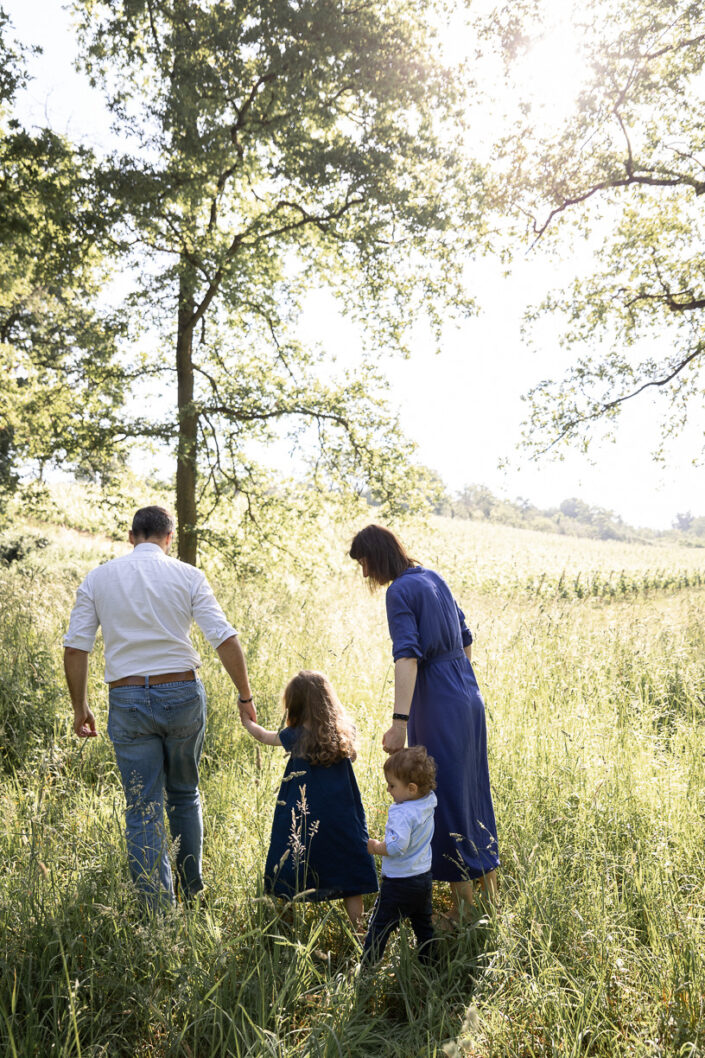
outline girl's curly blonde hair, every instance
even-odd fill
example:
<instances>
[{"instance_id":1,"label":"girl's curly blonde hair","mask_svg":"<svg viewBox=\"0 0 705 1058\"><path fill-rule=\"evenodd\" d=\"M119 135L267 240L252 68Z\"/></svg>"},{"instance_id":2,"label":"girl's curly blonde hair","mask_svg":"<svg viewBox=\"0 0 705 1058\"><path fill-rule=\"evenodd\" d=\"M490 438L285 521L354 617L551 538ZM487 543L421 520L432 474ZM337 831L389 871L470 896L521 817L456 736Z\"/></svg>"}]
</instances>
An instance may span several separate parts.
<instances>
[{"instance_id":1,"label":"girl's curly blonde hair","mask_svg":"<svg viewBox=\"0 0 705 1058\"><path fill-rule=\"evenodd\" d=\"M302 670L292 678L284 690L283 703L288 726L301 729L292 753L296 756L305 757L312 764L327 766L347 758L354 761L356 757L355 728L326 677L320 671Z\"/></svg>"}]
</instances>

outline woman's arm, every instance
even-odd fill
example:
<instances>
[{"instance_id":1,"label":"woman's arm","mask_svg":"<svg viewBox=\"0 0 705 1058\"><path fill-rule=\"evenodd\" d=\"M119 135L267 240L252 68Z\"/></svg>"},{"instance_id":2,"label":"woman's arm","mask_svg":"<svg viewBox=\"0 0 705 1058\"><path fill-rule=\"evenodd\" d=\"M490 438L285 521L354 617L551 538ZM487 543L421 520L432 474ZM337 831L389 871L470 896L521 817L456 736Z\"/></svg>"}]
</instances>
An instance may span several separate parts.
<instances>
[{"instance_id":1,"label":"woman's arm","mask_svg":"<svg viewBox=\"0 0 705 1058\"><path fill-rule=\"evenodd\" d=\"M263 728L247 717L241 714L242 723L250 735L260 742L267 745L274 746L281 746L282 744L279 735L276 731L270 731Z\"/></svg>"},{"instance_id":2,"label":"woman's arm","mask_svg":"<svg viewBox=\"0 0 705 1058\"><path fill-rule=\"evenodd\" d=\"M395 684L394 713L408 717L417 677L418 663L416 657L401 657L395 663ZM383 735L383 750L389 754L403 748L406 740L406 721L394 719L391 728Z\"/></svg>"},{"instance_id":3,"label":"woman's arm","mask_svg":"<svg viewBox=\"0 0 705 1058\"><path fill-rule=\"evenodd\" d=\"M463 648L469 661L472 662L472 651L471 646L473 641L473 637L471 632L467 625L464 613L460 608L454 599L460 625Z\"/></svg>"}]
</instances>

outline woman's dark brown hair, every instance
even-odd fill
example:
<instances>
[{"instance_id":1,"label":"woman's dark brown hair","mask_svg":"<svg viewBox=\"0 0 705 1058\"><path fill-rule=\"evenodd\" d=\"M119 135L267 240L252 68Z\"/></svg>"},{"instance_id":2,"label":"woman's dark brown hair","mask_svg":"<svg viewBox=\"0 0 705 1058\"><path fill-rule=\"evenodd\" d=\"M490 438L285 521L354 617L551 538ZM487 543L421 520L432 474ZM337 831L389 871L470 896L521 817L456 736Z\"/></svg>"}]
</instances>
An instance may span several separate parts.
<instances>
[{"instance_id":1,"label":"woman's dark brown hair","mask_svg":"<svg viewBox=\"0 0 705 1058\"><path fill-rule=\"evenodd\" d=\"M414 559L410 558L401 542L392 531L375 524L370 524L356 534L352 542L349 553L350 557L359 562L364 562L369 580L374 585L383 586L393 581L405 570L418 564Z\"/></svg>"},{"instance_id":2,"label":"woman's dark brown hair","mask_svg":"<svg viewBox=\"0 0 705 1058\"><path fill-rule=\"evenodd\" d=\"M355 728L326 677L322 673L311 670L301 670L286 686L283 697L283 703L287 718L287 725L301 729L294 748L294 754L309 760L311 764L327 766L346 758L356 759Z\"/></svg>"}]
</instances>

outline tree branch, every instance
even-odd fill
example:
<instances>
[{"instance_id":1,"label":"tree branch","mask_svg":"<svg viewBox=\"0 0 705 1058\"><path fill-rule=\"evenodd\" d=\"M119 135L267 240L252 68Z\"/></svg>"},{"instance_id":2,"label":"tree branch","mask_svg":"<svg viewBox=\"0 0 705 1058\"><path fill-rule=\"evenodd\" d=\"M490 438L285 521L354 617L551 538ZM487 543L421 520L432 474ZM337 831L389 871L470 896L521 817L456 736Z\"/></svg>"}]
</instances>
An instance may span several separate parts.
<instances>
[{"instance_id":1,"label":"tree branch","mask_svg":"<svg viewBox=\"0 0 705 1058\"><path fill-rule=\"evenodd\" d=\"M243 422L266 421L285 417L291 415L301 416L319 421L331 421L342 427L349 432L350 428L349 420L341 414L333 412L329 412L303 405L294 404L269 410L251 411L243 411L224 404L222 405L205 405L205 411L209 414L220 414L230 420Z\"/></svg>"},{"instance_id":2,"label":"tree branch","mask_svg":"<svg viewBox=\"0 0 705 1058\"><path fill-rule=\"evenodd\" d=\"M704 348L700 343L697 348L680 362L671 373L661 378L648 381L632 392L605 403L590 414L580 415L568 422L555 439L538 453L538 456L544 455L553 449L577 427L583 424L597 420L616 408L639 395L650 388L661 388L667 385L691 363L703 354Z\"/></svg>"},{"instance_id":3,"label":"tree branch","mask_svg":"<svg viewBox=\"0 0 705 1058\"><path fill-rule=\"evenodd\" d=\"M669 187L684 186L693 187L697 196L705 194L705 181L699 181L685 175L674 173L670 170L654 168L643 168L640 173L632 173L623 178L611 178L598 182L581 194L569 197L563 200L560 205L551 210L545 221L539 228L534 218L533 230L536 236L532 248L545 232L555 217L566 211L569 207L583 203L602 191L635 185ZM662 172L669 175L659 176L650 174ZM628 160L627 167L631 164Z\"/></svg>"},{"instance_id":4,"label":"tree branch","mask_svg":"<svg viewBox=\"0 0 705 1058\"><path fill-rule=\"evenodd\" d=\"M682 40L674 44L667 45L656 51L646 53L641 57L647 61L652 61L661 57L666 54L682 50L699 44L705 41L705 33L692 38Z\"/></svg>"},{"instance_id":5,"label":"tree branch","mask_svg":"<svg viewBox=\"0 0 705 1058\"><path fill-rule=\"evenodd\" d=\"M658 297L668 305L669 309L673 312L687 312L696 310L705 307L705 298L696 298L691 294L687 301L676 301L677 297L687 292L681 291L674 295L662 275L656 254L655 248L651 247L651 252L654 268L659 282L663 291L662 296L652 295L654 299Z\"/></svg>"},{"instance_id":6,"label":"tree branch","mask_svg":"<svg viewBox=\"0 0 705 1058\"><path fill-rule=\"evenodd\" d=\"M282 208L287 207L302 214L301 219L269 229L255 236L249 243L247 238L256 230L262 219L258 217L245 231L237 234L226 251L222 263L211 280L205 294L189 322L189 326L194 326L202 318L219 289L225 274L225 267L243 245L257 247L262 243L309 225L315 225L325 232L332 221L338 220L354 206L362 204L365 200L363 196L353 197L347 194L345 203L338 209L319 217L309 213L300 205L283 200L277 203L271 212L268 219L273 219Z\"/></svg>"}]
</instances>

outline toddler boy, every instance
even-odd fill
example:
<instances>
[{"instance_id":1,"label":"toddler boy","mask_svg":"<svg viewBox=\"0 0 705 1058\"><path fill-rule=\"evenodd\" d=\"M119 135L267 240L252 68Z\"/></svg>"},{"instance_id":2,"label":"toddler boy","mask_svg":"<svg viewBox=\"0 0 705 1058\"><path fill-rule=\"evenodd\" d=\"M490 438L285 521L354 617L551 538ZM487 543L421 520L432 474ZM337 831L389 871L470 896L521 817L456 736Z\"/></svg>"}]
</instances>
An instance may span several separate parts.
<instances>
[{"instance_id":1,"label":"toddler boy","mask_svg":"<svg viewBox=\"0 0 705 1058\"><path fill-rule=\"evenodd\" d=\"M394 801L389 810L384 842L368 839L368 852L382 857L382 881L363 946L362 962L375 962L382 957L388 939L403 917L409 918L416 937L420 959L427 964L432 960L433 950L431 850L430 844L434 829L434 812L437 802L435 793L435 763L422 745L399 750L388 757L384 765L388 792Z\"/></svg>"}]
</instances>

